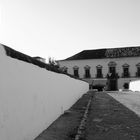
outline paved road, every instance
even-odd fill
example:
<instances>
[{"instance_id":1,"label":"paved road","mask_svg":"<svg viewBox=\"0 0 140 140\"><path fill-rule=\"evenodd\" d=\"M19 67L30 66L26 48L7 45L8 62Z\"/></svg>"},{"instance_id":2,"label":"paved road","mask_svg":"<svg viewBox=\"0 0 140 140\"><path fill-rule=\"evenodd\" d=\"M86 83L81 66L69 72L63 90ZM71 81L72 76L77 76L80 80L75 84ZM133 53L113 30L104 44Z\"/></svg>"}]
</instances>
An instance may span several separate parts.
<instances>
[{"instance_id":1,"label":"paved road","mask_svg":"<svg viewBox=\"0 0 140 140\"><path fill-rule=\"evenodd\" d=\"M117 92L113 93L108 93L108 94L121 103L127 107L131 110L135 112L139 117L140 115L140 92Z\"/></svg>"},{"instance_id":2,"label":"paved road","mask_svg":"<svg viewBox=\"0 0 140 140\"><path fill-rule=\"evenodd\" d=\"M89 114L85 136L86 140L140 140L140 118L133 112L118 102L113 98L107 94L102 92L103 93L96 93L94 94L94 98L92 102L91 109Z\"/></svg>"},{"instance_id":3,"label":"paved road","mask_svg":"<svg viewBox=\"0 0 140 140\"><path fill-rule=\"evenodd\" d=\"M83 129L80 140L140 140L140 118L132 111L117 101L111 96L106 93L102 92L95 92L91 91L86 94L72 106L68 112L66 112L60 117L47 129L38 137L34 140L75 140L78 130L79 127L87 106L89 100L93 97L90 105L88 114L84 129ZM113 94L117 96L120 97L116 93Z\"/></svg>"}]
</instances>

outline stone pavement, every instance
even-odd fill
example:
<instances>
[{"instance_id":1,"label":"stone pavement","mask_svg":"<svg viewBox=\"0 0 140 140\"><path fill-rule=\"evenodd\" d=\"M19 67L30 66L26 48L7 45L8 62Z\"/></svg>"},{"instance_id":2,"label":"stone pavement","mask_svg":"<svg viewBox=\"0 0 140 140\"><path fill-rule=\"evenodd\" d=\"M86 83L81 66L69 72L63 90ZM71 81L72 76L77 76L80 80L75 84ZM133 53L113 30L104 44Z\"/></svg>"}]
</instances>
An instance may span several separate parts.
<instances>
[{"instance_id":1,"label":"stone pavement","mask_svg":"<svg viewBox=\"0 0 140 140\"><path fill-rule=\"evenodd\" d=\"M133 112L118 102L113 98L104 92L95 92L91 91L86 94L80 99L67 111L61 116L48 128L38 136L35 140L140 140L140 118Z\"/></svg>"}]
</instances>

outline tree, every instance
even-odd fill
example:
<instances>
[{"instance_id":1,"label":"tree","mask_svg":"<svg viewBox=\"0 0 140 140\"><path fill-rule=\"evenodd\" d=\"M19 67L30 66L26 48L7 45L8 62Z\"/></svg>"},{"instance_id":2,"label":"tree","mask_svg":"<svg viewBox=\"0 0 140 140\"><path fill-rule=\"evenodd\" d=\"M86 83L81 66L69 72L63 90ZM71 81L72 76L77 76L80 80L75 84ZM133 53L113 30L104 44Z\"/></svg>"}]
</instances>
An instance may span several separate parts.
<instances>
[{"instance_id":1,"label":"tree","mask_svg":"<svg viewBox=\"0 0 140 140\"><path fill-rule=\"evenodd\" d=\"M49 65L58 69L59 69L59 65L53 58L49 57L48 62Z\"/></svg>"}]
</instances>

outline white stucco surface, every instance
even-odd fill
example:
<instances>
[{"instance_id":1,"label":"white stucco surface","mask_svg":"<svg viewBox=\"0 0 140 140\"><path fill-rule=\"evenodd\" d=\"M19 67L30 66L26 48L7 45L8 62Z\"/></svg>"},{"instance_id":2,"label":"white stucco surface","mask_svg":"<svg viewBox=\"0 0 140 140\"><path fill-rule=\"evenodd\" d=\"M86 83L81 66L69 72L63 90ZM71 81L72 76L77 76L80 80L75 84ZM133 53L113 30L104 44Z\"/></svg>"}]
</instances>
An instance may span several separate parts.
<instances>
[{"instance_id":1,"label":"white stucco surface","mask_svg":"<svg viewBox=\"0 0 140 140\"><path fill-rule=\"evenodd\" d=\"M140 91L140 80L135 81L131 82L130 83L130 90L135 91Z\"/></svg>"},{"instance_id":2,"label":"white stucco surface","mask_svg":"<svg viewBox=\"0 0 140 140\"><path fill-rule=\"evenodd\" d=\"M88 91L88 84L82 81L76 80L69 77L65 75L59 74L42 69L37 66L21 61L11 58L5 55L5 52L1 44L0 46L0 62L1 66L0 71L0 140L32 140L40 133L45 129L58 117L63 113L63 111L67 109L79 99L84 93Z\"/></svg>"}]
</instances>

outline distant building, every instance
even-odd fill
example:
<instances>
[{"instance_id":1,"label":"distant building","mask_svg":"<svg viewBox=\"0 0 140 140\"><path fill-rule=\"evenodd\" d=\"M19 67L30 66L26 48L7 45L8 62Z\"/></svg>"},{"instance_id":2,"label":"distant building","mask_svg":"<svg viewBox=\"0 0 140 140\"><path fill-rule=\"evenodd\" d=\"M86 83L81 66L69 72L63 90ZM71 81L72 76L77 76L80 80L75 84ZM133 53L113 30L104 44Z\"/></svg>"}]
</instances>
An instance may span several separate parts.
<instances>
[{"instance_id":1,"label":"distant building","mask_svg":"<svg viewBox=\"0 0 140 140\"><path fill-rule=\"evenodd\" d=\"M140 79L140 47L127 47L123 48L117 48L90 50L85 50L75 55L64 60L58 61L59 65L64 68L66 72L75 76L81 78L86 81L95 88L98 87L103 87L108 90L117 90L127 88L129 88L129 85L130 81L135 81L139 79Z\"/></svg>"}]
</instances>

